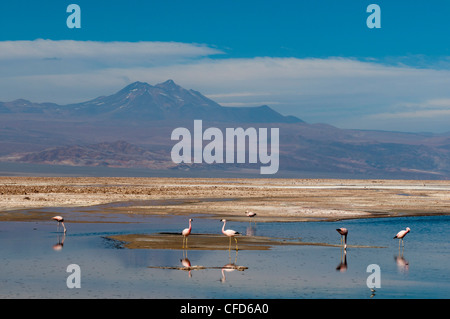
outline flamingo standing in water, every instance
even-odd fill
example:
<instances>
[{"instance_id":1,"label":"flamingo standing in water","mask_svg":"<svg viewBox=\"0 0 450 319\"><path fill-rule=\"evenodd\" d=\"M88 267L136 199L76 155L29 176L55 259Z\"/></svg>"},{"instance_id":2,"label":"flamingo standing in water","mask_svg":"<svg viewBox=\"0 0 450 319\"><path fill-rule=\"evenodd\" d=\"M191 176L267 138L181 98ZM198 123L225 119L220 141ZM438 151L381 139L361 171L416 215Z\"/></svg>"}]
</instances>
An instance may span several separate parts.
<instances>
[{"instance_id":1,"label":"flamingo standing in water","mask_svg":"<svg viewBox=\"0 0 450 319\"><path fill-rule=\"evenodd\" d=\"M403 239L406 235L409 231L410 233L410 228L408 227L407 226L405 230L401 230L401 231L397 233L397 235L392 238L395 239L399 239L399 247L400 245L400 240L402 243L404 247Z\"/></svg>"},{"instance_id":2,"label":"flamingo standing in water","mask_svg":"<svg viewBox=\"0 0 450 319\"><path fill-rule=\"evenodd\" d=\"M255 212L253 212L246 210L245 214L247 214L245 215L251 218L257 215Z\"/></svg>"},{"instance_id":3,"label":"flamingo standing in water","mask_svg":"<svg viewBox=\"0 0 450 319\"><path fill-rule=\"evenodd\" d=\"M253 217L257 215L255 212L252 212L247 210L245 211L246 217L247 215L250 219L250 223L251 225L251 221Z\"/></svg>"},{"instance_id":4,"label":"flamingo standing in water","mask_svg":"<svg viewBox=\"0 0 450 319\"><path fill-rule=\"evenodd\" d=\"M221 219L221 223L222 221L224 223L222 229L222 233L227 236L228 236L230 240L229 243L229 251L231 247L231 238L233 237L236 243L236 250L238 250L237 240L235 237L235 236L240 234L240 233L234 230L229 229L225 230L226 219Z\"/></svg>"},{"instance_id":5,"label":"flamingo standing in water","mask_svg":"<svg viewBox=\"0 0 450 319\"><path fill-rule=\"evenodd\" d=\"M189 219L189 228L185 228L182 232L183 238L183 249L186 242L186 247L187 249L187 244L188 236L189 236L191 232L192 226L191 221L192 223L193 219Z\"/></svg>"},{"instance_id":6,"label":"flamingo standing in water","mask_svg":"<svg viewBox=\"0 0 450 319\"><path fill-rule=\"evenodd\" d=\"M347 229L342 227L343 228L339 228L335 230L341 235L341 245L343 240L344 238L344 249L348 248L347 247L347 237L348 231Z\"/></svg>"},{"instance_id":7,"label":"flamingo standing in water","mask_svg":"<svg viewBox=\"0 0 450 319\"><path fill-rule=\"evenodd\" d=\"M61 216L56 216L52 217L52 220L56 220L58 223L58 224L57 228L58 230L61 223L64 229L64 233L66 233L67 230L66 229L64 223L64 218Z\"/></svg>"}]
</instances>

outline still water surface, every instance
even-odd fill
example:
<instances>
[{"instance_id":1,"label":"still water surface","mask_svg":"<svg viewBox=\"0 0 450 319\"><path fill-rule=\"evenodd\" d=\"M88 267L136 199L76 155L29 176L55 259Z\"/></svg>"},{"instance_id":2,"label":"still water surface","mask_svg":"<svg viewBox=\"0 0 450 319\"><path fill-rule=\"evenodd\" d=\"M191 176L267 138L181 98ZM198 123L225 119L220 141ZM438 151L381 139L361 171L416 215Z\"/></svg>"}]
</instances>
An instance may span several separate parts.
<instances>
[{"instance_id":1,"label":"still water surface","mask_svg":"<svg viewBox=\"0 0 450 319\"><path fill-rule=\"evenodd\" d=\"M450 246L449 236L450 216L403 217L349 220L333 222L254 223L229 221L226 226L245 234L275 237L311 243L339 244L340 237L335 229L341 227L349 228L348 242L349 246L345 255L340 247L310 245L292 246L276 246L269 250L231 252L220 250L171 250L127 249L105 237L112 235L125 234L167 232L179 232L187 226L187 217L180 216L166 217L122 217L132 223L66 223L68 231L65 236L58 231L54 222L0 222L0 298L355 298L359 299L376 298L450 298L450 278L449 274ZM193 233L220 233L222 225L218 219L198 218L194 217ZM381 272L381 288L377 288L374 294L367 286L366 281L369 275L366 267L371 264L379 264ZM68 288L65 281L70 274L65 270L69 264L78 264L81 270L81 288ZM201 265L209 268L197 270L158 269L148 267L182 267L181 260L187 256L192 265ZM405 247L401 250L393 235L409 226L412 231L405 237ZM243 271L221 268L229 263L249 268ZM121 221L120 215L115 215L116 221Z\"/></svg>"}]
</instances>

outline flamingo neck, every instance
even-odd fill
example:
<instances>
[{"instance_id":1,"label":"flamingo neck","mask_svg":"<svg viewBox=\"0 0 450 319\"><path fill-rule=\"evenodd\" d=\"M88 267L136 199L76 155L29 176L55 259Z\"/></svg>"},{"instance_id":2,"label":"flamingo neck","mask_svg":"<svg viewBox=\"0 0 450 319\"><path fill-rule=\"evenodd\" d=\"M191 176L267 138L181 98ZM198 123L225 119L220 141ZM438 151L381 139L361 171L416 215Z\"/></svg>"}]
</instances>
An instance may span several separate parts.
<instances>
[{"instance_id":1,"label":"flamingo neck","mask_svg":"<svg viewBox=\"0 0 450 319\"><path fill-rule=\"evenodd\" d=\"M226 222L225 220L222 228L222 233L226 234L225 233L225 226Z\"/></svg>"}]
</instances>

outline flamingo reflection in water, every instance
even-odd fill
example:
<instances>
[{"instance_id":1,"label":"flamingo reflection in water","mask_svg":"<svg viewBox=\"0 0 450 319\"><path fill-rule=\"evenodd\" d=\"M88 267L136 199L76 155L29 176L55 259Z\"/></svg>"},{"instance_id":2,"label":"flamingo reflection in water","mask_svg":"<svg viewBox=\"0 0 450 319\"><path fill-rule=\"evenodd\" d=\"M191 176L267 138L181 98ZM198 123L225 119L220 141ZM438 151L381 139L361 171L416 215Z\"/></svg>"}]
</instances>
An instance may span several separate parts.
<instances>
[{"instance_id":1,"label":"flamingo reflection in water","mask_svg":"<svg viewBox=\"0 0 450 319\"><path fill-rule=\"evenodd\" d=\"M191 263L188 257L187 256L187 251L185 250L183 250L183 258L179 260L183 266L184 267L188 269L188 275L190 279L192 277L191 268Z\"/></svg>"},{"instance_id":2,"label":"flamingo reflection in water","mask_svg":"<svg viewBox=\"0 0 450 319\"><path fill-rule=\"evenodd\" d=\"M52 246L53 250L57 251L61 251L63 248L64 243L66 234L65 235L65 231L62 236L62 238L58 233L57 240L58 240L57 244L56 244Z\"/></svg>"},{"instance_id":3,"label":"flamingo reflection in water","mask_svg":"<svg viewBox=\"0 0 450 319\"><path fill-rule=\"evenodd\" d=\"M341 259L339 264L336 268L337 271L344 272L346 271L348 267L347 264L347 253L346 249L341 249Z\"/></svg>"},{"instance_id":4,"label":"flamingo reflection in water","mask_svg":"<svg viewBox=\"0 0 450 319\"><path fill-rule=\"evenodd\" d=\"M397 265L397 268L399 272L403 272L404 273L408 272L409 268L409 263L404 257L404 246L400 247L400 244L399 246L398 255L394 256L394 259Z\"/></svg>"},{"instance_id":5,"label":"flamingo reflection in water","mask_svg":"<svg viewBox=\"0 0 450 319\"><path fill-rule=\"evenodd\" d=\"M409 262L404 258L403 253L402 254L398 256L394 256L394 259L397 265L397 267L399 272L404 272L404 273L408 272L409 268Z\"/></svg>"},{"instance_id":6,"label":"flamingo reflection in water","mask_svg":"<svg viewBox=\"0 0 450 319\"><path fill-rule=\"evenodd\" d=\"M226 280L225 272L233 272L235 269L233 264L225 264L221 270L221 272L222 276L220 280L223 284Z\"/></svg>"},{"instance_id":7,"label":"flamingo reflection in water","mask_svg":"<svg viewBox=\"0 0 450 319\"><path fill-rule=\"evenodd\" d=\"M256 227L251 225L249 225L246 229L246 236L255 236L256 232Z\"/></svg>"},{"instance_id":8,"label":"flamingo reflection in water","mask_svg":"<svg viewBox=\"0 0 450 319\"><path fill-rule=\"evenodd\" d=\"M239 268L238 267L236 264L237 260L238 252L236 249L236 252L235 259L233 263L231 261L231 257L229 254L229 263L228 263L221 268L221 272L222 276L220 280L223 284L226 281L225 272L232 272Z\"/></svg>"}]
</instances>

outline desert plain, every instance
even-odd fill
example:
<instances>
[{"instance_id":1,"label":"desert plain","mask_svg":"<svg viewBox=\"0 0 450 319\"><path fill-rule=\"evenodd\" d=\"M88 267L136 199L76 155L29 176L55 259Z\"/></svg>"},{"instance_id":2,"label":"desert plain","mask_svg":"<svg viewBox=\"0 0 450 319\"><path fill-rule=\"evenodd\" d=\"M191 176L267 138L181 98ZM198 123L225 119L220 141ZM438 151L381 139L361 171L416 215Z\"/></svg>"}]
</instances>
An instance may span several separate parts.
<instances>
[{"instance_id":1,"label":"desert plain","mask_svg":"<svg viewBox=\"0 0 450 319\"><path fill-rule=\"evenodd\" d=\"M440 180L365 180L321 179L293 179L257 178L253 179L225 178L169 178L87 177L13 177L5 176L0 178L0 221L19 221L38 220L49 216L24 211L36 208L67 207L82 207L113 203L123 203L108 209L109 213L173 215L198 215L224 217L231 220L241 221L247 219L244 213L247 209L257 213L258 222L279 221L337 220L341 219L440 214L450 214L450 181Z\"/></svg>"}]
</instances>

